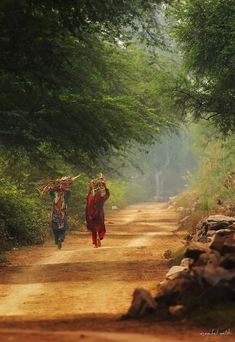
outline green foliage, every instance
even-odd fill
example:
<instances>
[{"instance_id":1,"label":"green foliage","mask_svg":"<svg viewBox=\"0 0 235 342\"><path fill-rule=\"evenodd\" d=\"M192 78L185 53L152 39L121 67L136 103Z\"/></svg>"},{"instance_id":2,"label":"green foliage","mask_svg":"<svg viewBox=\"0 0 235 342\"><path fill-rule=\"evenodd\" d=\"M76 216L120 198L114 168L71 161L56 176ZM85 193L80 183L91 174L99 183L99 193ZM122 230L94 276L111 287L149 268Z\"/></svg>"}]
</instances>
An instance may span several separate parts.
<instances>
[{"instance_id":1,"label":"green foliage","mask_svg":"<svg viewBox=\"0 0 235 342\"><path fill-rule=\"evenodd\" d=\"M172 26L165 19L161 0L151 1L125 1L111 0L83 1L3 0L0 5L1 50L0 65L0 104L1 108L0 129L0 176L3 187L1 202L3 209L1 224L1 236L4 241L12 240L24 244L42 241L46 233L45 221L49 222L50 202L48 196L39 201L37 187L49 179L62 176L82 174L73 189L69 207L70 227L74 228L83 223L88 179L100 171L104 172L110 182L111 197L107 205L123 206L134 201L144 200L155 196L155 170L164 172L164 189L175 185L174 193L183 187L182 175L186 167L190 169L194 161L190 154L191 141L187 136L185 145L174 137L170 142L154 145L158 136L176 130L179 119L192 114L196 117L212 117L222 130L227 132L234 127L234 116L232 112L233 89L232 78L234 64L232 34L232 1L192 0L178 1L176 7L176 33L183 50L183 60L167 35ZM201 208L213 207L212 193L229 199L234 191L220 184L231 178L235 166L229 153L233 150L231 137L225 142L209 129L218 142L208 142L207 152L201 164ZM140 146L152 144L148 151L140 150ZM164 39L172 46L170 51L165 49ZM171 162L167 171L164 167L170 155ZM213 158L216 164L211 169L207 166ZM206 176L212 180L210 186L206 184ZM215 149L217 155L211 159L211 154ZM199 147L198 153L204 153L204 148ZM203 140L206 132L199 132ZM110 155L118 156L111 160Z\"/></svg>"},{"instance_id":2,"label":"green foliage","mask_svg":"<svg viewBox=\"0 0 235 342\"><path fill-rule=\"evenodd\" d=\"M173 258L172 264L175 265L180 265L180 263L184 257L185 249L185 247L183 247L179 248L179 249L175 251Z\"/></svg>"},{"instance_id":3,"label":"green foliage","mask_svg":"<svg viewBox=\"0 0 235 342\"><path fill-rule=\"evenodd\" d=\"M192 130L195 140L195 148L200 157L200 167L198 172L193 179L193 185L195 189L197 189L199 196L199 203L202 209L208 210L214 207L218 199L225 201L234 201L235 195L235 187L234 183L235 167L234 155L235 151L235 145L234 134L232 134L225 139L221 134L216 131L216 129L204 123L192 126Z\"/></svg>"},{"instance_id":4,"label":"green foliage","mask_svg":"<svg viewBox=\"0 0 235 342\"><path fill-rule=\"evenodd\" d=\"M117 148L133 140L143 143L148 143L152 141L155 134L175 120L171 114L165 114L158 109L159 105L156 89L159 76L155 67L150 65L150 57L139 49L130 47L127 49L101 43L98 39L92 38L88 45L84 47L80 43L76 44L73 61L73 67L70 71L69 81L57 90L52 90L47 87L40 89L31 82L28 86L24 80L8 78L0 84L2 94L1 139L4 144L22 146L34 155L40 153L42 144L49 146L54 150L58 151L70 161L76 162L76 160L85 154L92 159L97 158L98 154L106 152L112 147ZM12 85L10 89L7 85L10 81Z\"/></svg>"},{"instance_id":5,"label":"green foliage","mask_svg":"<svg viewBox=\"0 0 235 342\"><path fill-rule=\"evenodd\" d=\"M186 0L186 1L175 1L174 13L176 17L175 31L177 40L182 48L184 61L184 66L186 69L178 79L172 90L176 98L176 102L180 107L192 112L196 118L204 117L212 120L219 128L223 132L227 133L235 128L234 101L234 79L235 61L234 57L235 47L234 42L235 4L233 0L224 1L216 0Z\"/></svg>"},{"instance_id":6,"label":"green foliage","mask_svg":"<svg viewBox=\"0 0 235 342\"><path fill-rule=\"evenodd\" d=\"M234 36L233 27L235 18L234 13L235 6L232 0L223 1L217 0L188 0L176 5L176 9L177 19L181 20L177 24L175 30L177 33L177 37L184 50L187 67L194 70L202 76L207 75L212 75L217 77L224 73L228 72L231 77L231 68L234 67Z\"/></svg>"},{"instance_id":7,"label":"green foliage","mask_svg":"<svg viewBox=\"0 0 235 342\"><path fill-rule=\"evenodd\" d=\"M135 203L149 199L149 190L146 186L146 179L142 177L138 177L138 179L135 178L131 179L120 178L116 176L112 178L108 183L111 195L109 200L106 205L109 209L112 206L116 206L120 208L130 204Z\"/></svg>"},{"instance_id":8,"label":"green foliage","mask_svg":"<svg viewBox=\"0 0 235 342\"><path fill-rule=\"evenodd\" d=\"M22 146L33 155L38 155L42 144L50 145L52 149L59 152L73 163L84 154L93 159L100 153L105 152L111 147L119 147L133 139L142 143L148 143L159 128L170 125L156 109L153 102L147 99L150 92L146 91L146 103L143 97L143 88L149 89L148 80L144 75L152 73L152 79L157 72L150 65L144 54L140 54L140 49L125 48L127 27L138 32L145 20L145 32L155 17L151 12L159 1L132 1L128 2L110 1L105 2L75 1L11 1L2 1L0 8L1 14L0 26L4 35L0 41L0 47L3 52L0 59L1 119L1 142L6 145ZM141 82L141 88L136 85Z\"/></svg>"},{"instance_id":9,"label":"green foliage","mask_svg":"<svg viewBox=\"0 0 235 342\"><path fill-rule=\"evenodd\" d=\"M107 185L110 191L111 196L110 197L108 201L106 203L106 208L111 208L112 206L116 206L119 208L121 208L128 204L127 193L128 186L127 182L120 180L111 179L111 180L107 182Z\"/></svg>"},{"instance_id":10,"label":"green foliage","mask_svg":"<svg viewBox=\"0 0 235 342\"><path fill-rule=\"evenodd\" d=\"M234 306L230 304L232 303L230 302L226 301L223 303L215 303L217 304L212 303L206 307L202 307L194 311L191 315L192 321L202 328L202 326L207 327L212 327L216 332L216 328L219 327L222 329L224 328L226 332L227 331L231 333L230 329L234 326L235 318L235 313Z\"/></svg>"},{"instance_id":11,"label":"green foliage","mask_svg":"<svg viewBox=\"0 0 235 342\"><path fill-rule=\"evenodd\" d=\"M0 248L3 249L16 244L21 244L25 245L42 243L46 237L48 231L43 208L39 200L34 196L30 197L25 192L21 191L4 180L4 185L1 179L1 187L2 189L0 197L1 212L0 215L0 235L1 233Z\"/></svg>"}]
</instances>

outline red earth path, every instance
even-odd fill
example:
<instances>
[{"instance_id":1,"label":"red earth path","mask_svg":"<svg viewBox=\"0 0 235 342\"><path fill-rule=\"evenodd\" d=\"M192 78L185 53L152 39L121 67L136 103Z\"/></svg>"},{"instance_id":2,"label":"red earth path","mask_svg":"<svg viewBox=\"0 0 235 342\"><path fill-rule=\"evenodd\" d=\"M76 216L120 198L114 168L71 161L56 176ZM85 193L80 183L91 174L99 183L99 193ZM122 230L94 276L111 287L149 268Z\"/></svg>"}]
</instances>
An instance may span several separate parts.
<instances>
[{"instance_id":1,"label":"red earth path","mask_svg":"<svg viewBox=\"0 0 235 342\"><path fill-rule=\"evenodd\" d=\"M122 314L126 313L130 305L134 288L141 287L150 290L153 296L156 292L158 283L162 280L169 267L163 255L164 251L168 249L174 251L183 246L184 242L181 235L176 233L178 217L174 210L168 209L166 204L152 203L144 203L130 206L122 210L110 213L106 220L108 233L102 244L102 248L96 249L92 248L89 233L71 232L65 242L62 250L57 250L51 242L39 247L35 247L11 252L9 264L0 267L0 341L32 342L37 341L72 341L97 342L132 341L136 342L209 341L221 341L224 336L201 336L204 330L197 328L190 328L186 321L178 322L124 321L119 319ZM226 341L232 341L232 336L227 336Z\"/></svg>"}]
</instances>

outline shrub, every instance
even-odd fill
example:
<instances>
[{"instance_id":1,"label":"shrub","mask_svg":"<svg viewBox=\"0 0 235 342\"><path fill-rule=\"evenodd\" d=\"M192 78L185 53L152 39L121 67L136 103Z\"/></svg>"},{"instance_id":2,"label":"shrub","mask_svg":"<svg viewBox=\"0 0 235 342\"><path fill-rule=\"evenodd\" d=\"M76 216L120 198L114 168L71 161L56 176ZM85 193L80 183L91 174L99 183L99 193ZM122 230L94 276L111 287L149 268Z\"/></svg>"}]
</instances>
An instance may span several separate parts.
<instances>
[{"instance_id":1,"label":"shrub","mask_svg":"<svg viewBox=\"0 0 235 342\"><path fill-rule=\"evenodd\" d=\"M30 197L22 191L18 191L14 188L10 187L0 193L0 204L1 208L0 217L0 250L7 249L11 246L18 244L22 245L37 244L42 243L46 237L48 232L48 227L45 212L40 200L35 197Z\"/></svg>"}]
</instances>

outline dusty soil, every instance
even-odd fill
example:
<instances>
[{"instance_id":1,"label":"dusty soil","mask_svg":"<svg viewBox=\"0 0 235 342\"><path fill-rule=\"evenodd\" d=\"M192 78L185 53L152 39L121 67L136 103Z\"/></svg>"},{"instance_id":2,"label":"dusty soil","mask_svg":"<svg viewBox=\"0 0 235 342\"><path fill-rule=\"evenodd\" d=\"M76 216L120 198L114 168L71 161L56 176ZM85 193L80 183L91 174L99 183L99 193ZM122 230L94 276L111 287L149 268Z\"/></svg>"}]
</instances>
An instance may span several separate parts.
<instances>
[{"instance_id":1,"label":"dusty soil","mask_svg":"<svg viewBox=\"0 0 235 342\"><path fill-rule=\"evenodd\" d=\"M84 341L89 342L110 341L134 341L138 342L165 341L197 341L206 340L221 341L224 336L203 336L200 334L208 331L198 328L191 328L187 321L155 322L149 320L141 321L132 321L120 320L121 315L127 312L130 305L134 288L143 287L156 294L158 282L162 280L168 268L168 262L163 256L164 251L168 249L175 251L184 245L181 233L176 233L178 217L174 211L167 208L166 204L152 203L137 204L122 210L110 213L107 218L107 235L102 244L102 248L96 249L92 247L89 233L71 232L67 237L62 250L57 250L52 242L43 246L13 251L8 264L0 267L0 341ZM226 336L226 341L232 341L232 336Z\"/></svg>"}]
</instances>

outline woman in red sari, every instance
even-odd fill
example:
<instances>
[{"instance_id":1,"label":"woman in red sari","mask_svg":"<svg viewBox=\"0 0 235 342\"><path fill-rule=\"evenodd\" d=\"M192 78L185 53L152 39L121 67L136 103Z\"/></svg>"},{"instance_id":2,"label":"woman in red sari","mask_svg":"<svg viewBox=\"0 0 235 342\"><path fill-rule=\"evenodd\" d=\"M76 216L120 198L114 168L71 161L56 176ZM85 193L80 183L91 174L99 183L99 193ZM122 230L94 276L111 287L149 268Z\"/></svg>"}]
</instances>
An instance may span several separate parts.
<instances>
[{"instance_id":1,"label":"woman in red sari","mask_svg":"<svg viewBox=\"0 0 235 342\"><path fill-rule=\"evenodd\" d=\"M98 183L93 181L90 183L88 197L87 195L86 216L87 228L92 234L92 242L95 248L101 247L101 241L104 237L106 232L104 218L104 204L106 200L110 197L110 193L106 186L105 181L101 178Z\"/></svg>"}]
</instances>

